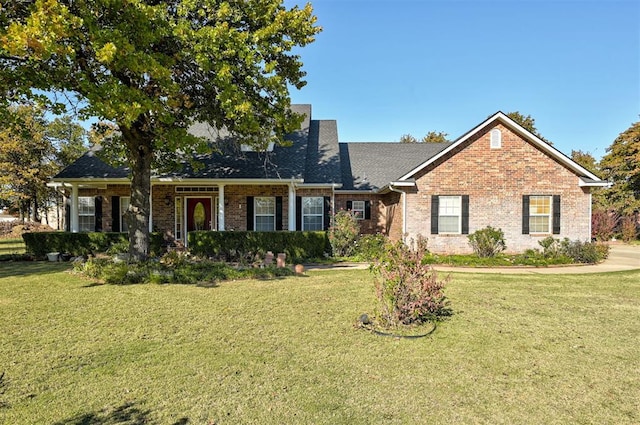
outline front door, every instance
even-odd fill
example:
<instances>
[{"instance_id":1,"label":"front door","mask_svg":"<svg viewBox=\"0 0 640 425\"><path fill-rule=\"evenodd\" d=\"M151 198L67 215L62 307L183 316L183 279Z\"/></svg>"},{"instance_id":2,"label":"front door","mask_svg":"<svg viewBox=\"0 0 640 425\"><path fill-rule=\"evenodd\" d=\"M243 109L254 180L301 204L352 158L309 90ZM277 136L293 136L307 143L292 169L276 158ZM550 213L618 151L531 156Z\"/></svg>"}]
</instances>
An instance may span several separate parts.
<instances>
[{"instance_id":1,"label":"front door","mask_svg":"<svg viewBox=\"0 0 640 425\"><path fill-rule=\"evenodd\" d=\"M212 202L211 198L187 198L187 231L206 230L211 230L212 228L211 202Z\"/></svg>"}]
</instances>

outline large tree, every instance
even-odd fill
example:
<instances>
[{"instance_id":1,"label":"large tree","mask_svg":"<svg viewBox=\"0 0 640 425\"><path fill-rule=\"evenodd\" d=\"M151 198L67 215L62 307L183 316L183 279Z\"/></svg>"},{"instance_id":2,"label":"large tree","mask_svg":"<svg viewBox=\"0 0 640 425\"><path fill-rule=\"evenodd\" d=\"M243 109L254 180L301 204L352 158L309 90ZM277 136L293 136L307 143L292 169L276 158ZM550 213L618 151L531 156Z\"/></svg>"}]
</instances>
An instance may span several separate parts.
<instances>
[{"instance_id":1,"label":"large tree","mask_svg":"<svg viewBox=\"0 0 640 425\"><path fill-rule=\"evenodd\" d=\"M47 135L47 124L42 109L28 105L10 107L0 122L0 199L20 212L20 216L23 221L28 218L34 221L39 221L39 211L48 197L47 189L45 185L48 179L56 170L54 147Z\"/></svg>"},{"instance_id":2,"label":"large tree","mask_svg":"<svg viewBox=\"0 0 640 425\"><path fill-rule=\"evenodd\" d=\"M303 119L290 111L289 87L301 88L305 84L300 57L291 50L312 42L319 31L311 6L286 8L277 0L36 0L8 2L0 10L0 88L4 104L36 99L58 110L64 109L65 104L73 103L81 117L94 116L117 124L120 137L111 139L121 146L131 170L131 202L126 217L129 226L130 252L134 259L145 259L149 248L150 181L154 160L178 152L207 151L207 141L190 136L186 130L194 121L207 122L218 129L224 127L244 143L260 148L294 130Z\"/></svg>"},{"instance_id":3,"label":"large tree","mask_svg":"<svg viewBox=\"0 0 640 425\"><path fill-rule=\"evenodd\" d=\"M545 138L540 134L535 126L535 119L530 115L524 115L518 111L514 111L506 114L508 116L524 128L542 140L550 144L553 144Z\"/></svg>"},{"instance_id":4,"label":"large tree","mask_svg":"<svg viewBox=\"0 0 640 425\"><path fill-rule=\"evenodd\" d=\"M640 120L618 136L607 150L607 154L600 160L600 167L603 177L612 183L611 187L603 191L603 195L609 207L622 215L629 215L640 210Z\"/></svg>"}]
</instances>

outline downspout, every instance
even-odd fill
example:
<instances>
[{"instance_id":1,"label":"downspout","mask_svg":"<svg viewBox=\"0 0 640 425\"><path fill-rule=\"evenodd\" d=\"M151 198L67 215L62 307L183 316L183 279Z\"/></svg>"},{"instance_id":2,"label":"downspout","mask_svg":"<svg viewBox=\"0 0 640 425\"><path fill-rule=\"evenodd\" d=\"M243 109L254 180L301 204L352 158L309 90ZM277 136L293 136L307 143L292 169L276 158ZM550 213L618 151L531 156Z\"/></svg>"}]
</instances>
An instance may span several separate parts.
<instances>
[{"instance_id":1,"label":"downspout","mask_svg":"<svg viewBox=\"0 0 640 425\"><path fill-rule=\"evenodd\" d=\"M393 187L393 186L390 182L389 187L389 189L393 192L395 192L401 194L402 202L403 203L402 208L402 232L401 239L402 237L402 242L405 243L405 239L407 231L407 225L406 192L397 189Z\"/></svg>"}]
</instances>

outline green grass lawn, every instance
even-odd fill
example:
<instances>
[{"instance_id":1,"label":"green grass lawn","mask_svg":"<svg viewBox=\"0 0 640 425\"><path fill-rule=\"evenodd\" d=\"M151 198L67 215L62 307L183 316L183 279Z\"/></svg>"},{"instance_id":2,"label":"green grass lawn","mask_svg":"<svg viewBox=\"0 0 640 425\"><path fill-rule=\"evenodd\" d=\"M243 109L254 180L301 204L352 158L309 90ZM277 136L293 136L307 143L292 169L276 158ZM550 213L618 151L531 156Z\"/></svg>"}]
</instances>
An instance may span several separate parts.
<instances>
[{"instance_id":1,"label":"green grass lawn","mask_svg":"<svg viewBox=\"0 0 640 425\"><path fill-rule=\"evenodd\" d=\"M25 246L24 242L22 238L4 239L0 238L0 255L5 254L23 254L25 251Z\"/></svg>"},{"instance_id":2,"label":"green grass lawn","mask_svg":"<svg viewBox=\"0 0 640 425\"><path fill-rule=\"evenodd\" d=\"M122 286L98 285L66 272L66 264L42 263L0 263L0 373L6 372L0 392L0 424L437 424L636 424L640 417L640 272L587 275L501 275L455 274L447 290L455 314L427 338L410 340L381 337L353 327L359 314L374 311L372 278L368 271L309 271L309 276L259 281L223 282L213 287L149 284Z\"/></svg>"}]
</instances>

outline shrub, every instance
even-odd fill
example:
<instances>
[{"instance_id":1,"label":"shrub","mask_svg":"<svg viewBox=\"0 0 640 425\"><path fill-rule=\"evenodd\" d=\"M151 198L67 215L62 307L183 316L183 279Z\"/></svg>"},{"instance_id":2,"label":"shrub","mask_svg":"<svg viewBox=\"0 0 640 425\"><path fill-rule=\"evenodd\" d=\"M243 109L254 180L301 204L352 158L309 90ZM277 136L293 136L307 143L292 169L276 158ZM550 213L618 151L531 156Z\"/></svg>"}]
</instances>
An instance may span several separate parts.
<instances>
[{"instance_id":1,"label":"shrub","mask_svg":"<svg viewBox=\"0 0 640 425\"><path fill-rule=\"evenodd\" d=\"M381 234L376 234L374 235L362 235L357 241L353 256L354 256L356 260L370 262L379 258L384 253L385 247L388 242L388 238Z\"/></svg>"},{"instance_id":2,"label":"shrub","mask_svg":"<svg viewBox=\"0 0 640 425\"><path fill-rule=\"evenodd\" d=\"M500 229L496 229L488 225L486 228L478 230L468 236L469 243L476 254L480 257L493 257L506 249L506 246L504 238L504 232Z\"/></svg>"},{"instance_id":3,"label":"shrub","mask_svg":"<svg viewBox=\"0 0 640 425\"><path fill-rule=\"evenodd\" d=\"M347 257L352 255L355 251L360 232L360 225L356 216L353 212L342 210L332 216L331 225L329 232L329 239L333 252L333 256L338 257Z\"/></svg>"},{"instance_id":4,"label":"shrub","mask_svg":"<svg viewBox=\"0 0 640 425\"><path fill-rule=\"evenodd\" d=\"M551 236L549 236L537 242L543 249L542 254L544 258L556 258L562 254L562 246L559 240Z\"/></svg>"},{"instance_id":5,"label":"shrub","mask_svg":"<svg viewBox=\"0 0 640 425\"><path fill-rule=\"evenodd\" d=\"M436 271L423 260L427 253L425 240L419 241L412 249L401 242L387 244L383 255L370 267L376 278L375 283L376 295L378 302L378 316L382 326L389 328L404 325L421 324L450 314L448 303L443 291L447 280L439 280Z\"/></svg>"},{"instance_id":6,"label":"shrub","mask_svg":"<svg viewBox=\"0 0 640 425\"><path fill-rule=\"evenodd\" d=\"M262 259L268 250L276 254L282 252L286 254L288 262L298 262L314 258L322 258L325 252L329 250L326 232L266 232L244 231L199 231L188 233L188 242L189 252L195 255L229 262L252 263L257 257Z\"/></svg>"},{"instance_id":7,"label":"shrub","mask_svg":"<svg viewBox=\"0 0 640 425\"><path fill-rule=\"evenodd\" d=\"M637 238L637 218L634 213L634 215L627 215L622 218L620 228L621 234L621 238L624 242L629 243Z\"/></svg>"},{"instance_id":8,"label":"shrub","mask_svg":"<svg viewBox=\"0 0 640 425\"><path fill-rule=\"evenodd\" d=\"M49 252L55 252L68 253L74 256L86 256L92 254L107 252L112 246L121 247L126 246L128 250L128 233L100 232L77 233L63 232L39 232L37 233L26 233L22 235L25 242L26 251L39 258L43 257ZM161 255L166 246L166 242L162 233L151 232L150 255L155 256Z\"/></svg>"},{"instance_id":9,"label":"shrub","mask_svg":"<svg viewBox=\"0 0 640 425\"><path fill-rule=\"evenodd\" d=\"M178 261L148 261L128 264L123 262L115 263L110 258L91 258L83 263L74 263L74 270L83 274L88 277L110 284L164 283L185 284L194 284L213 283L222 280L245 278L265 278L294 275L290 268L280 268L272 267L239 269L231 267L226 264L209 260L193 259L182 255Z\"/></svg>"},{"instance_id":10,"label":"shrub","mask_svg":"<svg viewBox=\"0 0 640 425\"><path fill-rule=\"evenodd\" d=\"M619 220L619 215L613 211L609 211L602 209L592 211L592 237L599 241L606 241L611 240Z\"/></svg>"}]
</instances>

